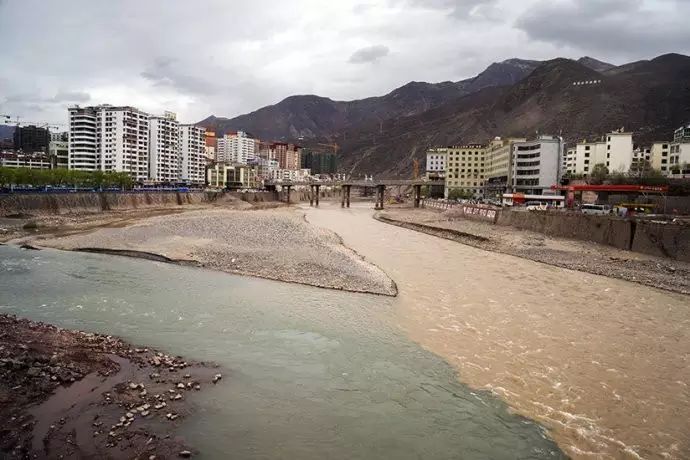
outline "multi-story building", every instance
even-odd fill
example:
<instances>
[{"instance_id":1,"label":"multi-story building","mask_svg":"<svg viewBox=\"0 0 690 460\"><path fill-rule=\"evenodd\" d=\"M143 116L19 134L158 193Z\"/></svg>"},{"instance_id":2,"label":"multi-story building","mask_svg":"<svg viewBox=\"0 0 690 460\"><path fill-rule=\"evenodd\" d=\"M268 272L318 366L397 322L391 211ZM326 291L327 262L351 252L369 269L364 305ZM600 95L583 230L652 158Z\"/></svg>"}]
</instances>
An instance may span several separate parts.
<instances>
[{"instance_id":1,"label":"multi-story building","mask_svg":"<svg viewBox=\"0 0 690 460\"><path fill-rule=\"evenodd\" d=\"M100 142L101 136L98 127L98 115L99 111L98 107L83 107L76 106L68 108L69 118L68 169L87 171L94 171L100 168L100 163L101 149Z\"/></svg>"},{"instance_id":2,"label":"multi-story building","mask_svg":"<svg viewBox=\"0 0 690 460\"><path fill-rule=\"evenodd\" d=\"M0 167L37 169L50 169L52 166L49 154L40 152L34 153L25 153L14 151L2 151L0 154Z\"/></svg>"},{"instance_id":3,"label":"multi-story building","mask_svg":"<svg viewBox=\"0 0 690 460\"><path fill-rule=\"evenodd\" d=\"M17 126L14 131L13 137L15 150L25 153L42 153L47 154L49 149L50 133L48 129L31 125L29 126Z\"/></svg>"},{"instance_id":4,"label":"multi-story building","mask_svg":"<svg viewBox=\"0 0 690 460\"><path fill-rule=\"evenodd\" d=\"M183 182L196 185L203 184L205 180L205 169L207 160L205 148L206 144L205 128L190 124L179 125L179 148L181 163L180 177Z\"/></svg>"},{"instance_id":5,"label":"multi-story building","mask_svg":"<svg viewBox=\"0 0 690 460\"><path fill-rule=\"evenodd\" d=\"M133 107L123 106L100 105L89 107L73 107L69 109L69 169L92 171L96 170L120 172L127 172L136 181L145 181L148 177L149 126L148 121L149 115Z\"/></svg>"},{"instance_id":6,"label":"multi-story building","mask_svg":"<svg viewBox=\"0 0 690 460\"><path fill-rule=\"evenodd\" d=\"M216 162L206 167L206 182L209 187L221 189L228 188L254 188L257 184L255 168L247 165L231 164L223 162Z\"/></svg>"},{"instance_id":7,"label":"multi-story building","mask_svg":"<svg viewBox=\"0 0 690 460\"><path fill-rule=\"evenodd\" d=\"M501 200L503 193L507 192L511 186L512 182L512 147L515 142L525 142L526 138L512 138L504 139L497 137L489 143L486 151L484 165L485 165L485 171L484 175L485 181L484 197L496 200Z\"/></svg>"},{"instance_id":8,"label":"multi-story building","mask_svg":"<svg viewBox=\"0 0 690 460\"><path fill-rule=\"evenodd\" d=\"M592 171L595 164L604 164L610 172L623 172L627 173L632 165L638 158L634 153L632 138L632 133L621 130L609 133L600 140L592 142L583 141L578 143L573 147L569 147L566 152L562 170L565 173L581 175L587 177Z\"/></svg>"},{"instance_id":9,"label":"multi-story building","mask_svg":"<svg viewBox=\"0 0 690 460\"><path fill-rule=\"evenodd\" d=\"M215 132L206 130L205 133L205 146L204 151L207 161L210 162L215 161L216 159L217 137Z\"/></svg>"},{"instance_id":10,"label":"multi-story building","mask_svg":"<svg viewBox=\"0 0 690 460\"><path fill-rule=\"evenodd\" d=\"M513 193L521 193L535 195L543 194L544 191L559 183L559 175L562 151L562 138L555 136L542 135L531 141L515 142L512 147L512 176L511 187Z\"/></svg>"},{"instance_id":11,"label":"multi-story building","mask_svg":"<svg viewBox=\"0 0 690 460\"><path fill-rule=\"evenodd\" d=\"M674 136L673 143L690 143L690 123L686 126L682 126L674 131Z\"/></svg>"},{"instance_id":12,"label":"multi-story building","mask_svg":"<svg viewBox=\"0 0 690 460\"><path fill-rule=\"evenodd\" d=\"M653 169L660 171L663 175L667 175L669 170L669 162L670 143L665 141L660 141L658 142L654 142L651 147L650 160L651 165Z\"/></svg>"},{"instance_id":13,"label":"multi-story building","mask_svg":"<svg viewBox=\"0 0 690 460\"><path fill-rule=\"evenodd\" d=\"M242 131L237 131L239 132L227 134L222 138L218 138L217 142L216 157L217 161L229 163L246 164L255 158L256 154L255 150L256 146L255 140Z\"/></svg>"},{"instance_id":14,"label":"multi-story building","mask_svg":"<svg viewBox=\"0 0 690 460\"><path fill-rule=\"evenodd\" d=\"M337 158L335 152L314 152L309 149L301 149L301 156L300 165L302 169L310 169L312 175L322 174L327 175L335 174L337 167Z\"/></svg>"},{"instance_id":15,"label":"multi-story building","mask_svg":"<svg viewBox=\"0 0 690 460\"><path fill-rule=\"evenodd\" d=\"M447 148L433 148L427 150L426 155L426 172L434 174L442 174L446 172Z\"/></svg>"},{"instance_id":16,"label":"multi-story building","mask_svg":"<svg viewBox=\"0 0 690 460\"><path fill-rule=\"evenodd\" d=\"M182 164L180 150L180 127L175 114L171 112L165 112L163 116L153 116L149 118L149 146L148 163L149 179L156 183L175 184L181 179L181 172Z\"/></svg>"},{"instance_id":17,"label":"multi-story building","mask_svg":"<svg viewBox=\"0 0 690 460\"><path fill-rule=\"evenodd\" d=\"M297 170L301 168L301 149L299 146L292 144L280 142L273 142L270 147L269 159L277 159L280 169Z\"/></svg>"},{"instance_id":18,"label":"multi-story building","mask_svg":"<svg viewBox=\"0 0 690 460\"><path fill-rule=\"evenodd\" d=\"M472 144L470 145L447 147L446 177L445 180L445 194L447 198L452 190L458 190L463 193L478 198L483 195L485 167L484 163L485 159L486 147L479 144Z\"/></svg>"},{"instance_id":19,"label":"multi-story building","mask_svg":"<svg viewBox=\"0 0 690 460\"><path fill-rule=\"evenodd\" d=\"M97 120L100 133L101 157L101 171L128 172L134 181L143 182L148 179L149 133L149 114L130 106L119 106L101 105L98 113Z\"/></svg>"},{"instance_id":20,"label":"multi-story building","mask_svg":"<svg viewBox=\"0 0 690 460\"><path fill-rule=\"evenodd\" d=\"M49 157L53 168L57 168L66 169L69 167L69 144L65 135L65 140L51 140L49 146Z\"/></svg>"},{"instance_id":21,"label":"multi-story building","mask_svg":"<svg viewBox=\"0 0 690 460\"><path fill-rule=\"evenodd\" d=\"M257 177L257 181L263 181L268 180L272 178L272 171L277 170L279 167L277 160L268 160L263 158L259 158L255 160L254 165L256 169Z\"/></svg>"}]
</instances>

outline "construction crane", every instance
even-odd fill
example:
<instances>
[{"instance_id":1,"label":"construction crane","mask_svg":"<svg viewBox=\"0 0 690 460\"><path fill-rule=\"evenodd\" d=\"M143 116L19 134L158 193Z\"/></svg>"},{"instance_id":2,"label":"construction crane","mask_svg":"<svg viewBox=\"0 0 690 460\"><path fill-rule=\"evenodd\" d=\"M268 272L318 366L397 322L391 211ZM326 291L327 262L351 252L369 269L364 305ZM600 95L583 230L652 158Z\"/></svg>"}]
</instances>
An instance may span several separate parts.
<instances>
[{"instance_id":1,"label":"construction crane","mask_svg":"<svg viewBox=\"0 0 690 460\"><path fill-rule=\"evenodd\" d=\"M322 146L329 147L333 149L334 154L338 154L337 153L340 148L340 147L335 141L333 144L329 144L319 143L316 145Z\"/></svg>"},{"instance_id":2,"label":"construction crane","mask_svg":"<svg viewBox=\"0 0 690 460\"><path fill-rule=\"evenodd\" d=\"M37 127L50 129L53 128L57 130L61 126L67 126L63 123L50 123L46 122L24 121L20 121L21 117L17 116L13 117L10 115L4 114L0 114L0 124L12 124L18 127L24 125L22 126L32 125Z\"/></svg>"}]
</instances>

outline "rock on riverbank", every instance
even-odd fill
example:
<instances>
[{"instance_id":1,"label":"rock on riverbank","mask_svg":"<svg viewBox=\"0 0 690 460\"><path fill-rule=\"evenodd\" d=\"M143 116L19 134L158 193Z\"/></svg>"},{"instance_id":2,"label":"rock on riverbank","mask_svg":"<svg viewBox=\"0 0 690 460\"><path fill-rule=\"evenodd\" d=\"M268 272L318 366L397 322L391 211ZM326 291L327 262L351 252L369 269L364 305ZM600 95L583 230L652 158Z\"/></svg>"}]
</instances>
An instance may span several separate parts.
<instances>
[{"instance_id":1,"label":"rock on riverbank","mask_svg":"<svg viewBox=\"0 0 690 460\"><path fill-rule=\"evenodd\" d=\"M187 362L180 357L172 357L148 348L134 348L116 337L63 329L50 325L0 314L0 457L7 458L161 458L177 457L182 451L195 452L184 441L171 435L179 419L193 411L187 399L188 395L211 385L218 370L207 365Z\"/></svg>"}]
</instances>

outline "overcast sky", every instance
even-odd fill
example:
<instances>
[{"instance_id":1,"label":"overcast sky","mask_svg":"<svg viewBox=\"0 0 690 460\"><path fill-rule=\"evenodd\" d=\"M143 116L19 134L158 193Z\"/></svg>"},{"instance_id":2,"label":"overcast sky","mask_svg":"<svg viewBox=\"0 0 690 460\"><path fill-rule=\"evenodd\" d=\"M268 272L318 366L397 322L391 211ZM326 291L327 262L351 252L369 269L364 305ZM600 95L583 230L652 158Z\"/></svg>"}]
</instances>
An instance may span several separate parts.
<instances>
[{"instance_id":1,"label":"overcast sky","mask_svg":"<svg viewBox=\"0 0 690 460\"><path fill-rule=\"evenodd\" d=\"M547 59L559 56L577 58L585 54L617 65L670 52L690 54L690 0L245 0L104 0L0 0L0 112L28 121L64 123L68 104L129 104L154 113L173 110L183 122L195 122L211 114L230 117L272 104L292 94L316 94L342 100L382 95L411 80L434 82L472 77L493 62L510 58Z\"/></svg>"}]
</instances>

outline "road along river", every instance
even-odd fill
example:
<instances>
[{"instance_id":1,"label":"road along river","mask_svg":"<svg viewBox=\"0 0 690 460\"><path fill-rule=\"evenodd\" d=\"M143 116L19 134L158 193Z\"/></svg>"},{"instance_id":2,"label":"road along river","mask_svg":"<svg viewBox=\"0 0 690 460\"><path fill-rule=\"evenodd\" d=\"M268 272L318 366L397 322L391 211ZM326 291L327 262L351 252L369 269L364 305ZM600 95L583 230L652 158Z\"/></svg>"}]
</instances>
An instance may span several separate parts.
<instances>
[{"instance_id":1,"label":"road along river","mask_svg":"<svg viewBox=\"0 0 690 460\"><path fill-rule=\"evenodd\" d=\"M502 254L488 252L373 220L369 203L342 210L337 204L324 203L320 209L307 209L307 220L337 232L347 245L384 270L397 284L400 294L393 302L395 321L414 341L443 357L458 370L460 380L474 388L492 390L517 412L546 425L567 455L578 458L690 458L690 298L615 279L568 270Z\"/></svg>"},{"instance_id":2,"label":"road along river","mask_svg":"<svg viewBox=\"0 0 690 460\"><path fill-rule=\"evenodd\" d=\"M200 454L194 458L253 459L269 458L302 459L544 459L563 458L563 454L536 423L510 412L504 402L487 392L476 391L459 382L454 370L438 357L409 340L394 323L398 308L391 297L335 291L125 257L46 250L28 251L10 246L0 246L0 312L15 314L65 327L118 335L135 344L153 347L197 361L212 361L220 364L224 379L211 388L187 394L197 413L183 420L180 433ZM351 223L370 222L366 214L348 219Z\"/></svg>"}]
</instances>

